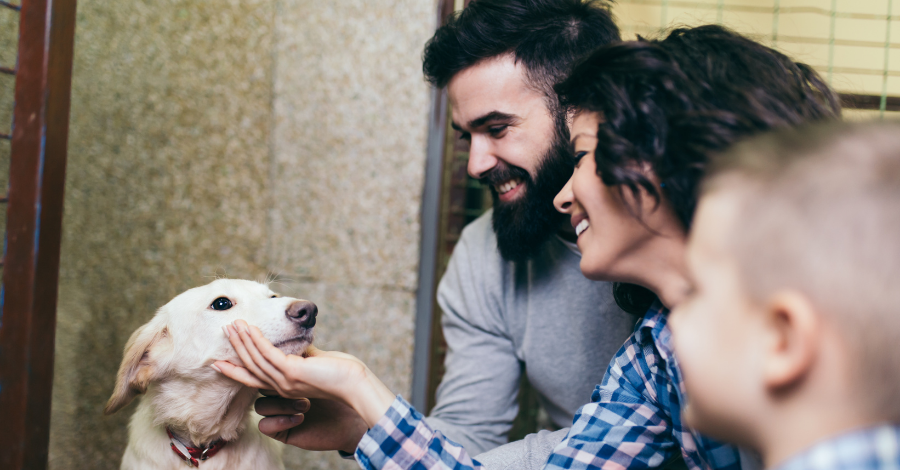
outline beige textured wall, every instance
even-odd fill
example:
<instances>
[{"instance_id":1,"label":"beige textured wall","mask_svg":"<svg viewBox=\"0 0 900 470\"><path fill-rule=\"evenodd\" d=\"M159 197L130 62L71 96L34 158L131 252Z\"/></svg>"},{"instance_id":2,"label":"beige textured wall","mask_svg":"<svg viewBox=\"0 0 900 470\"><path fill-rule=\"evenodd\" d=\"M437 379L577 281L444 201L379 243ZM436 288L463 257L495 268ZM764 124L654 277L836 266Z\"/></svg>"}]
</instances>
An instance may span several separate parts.
<instances>
[{"instance_id":1,"label":"beige textured wall","mask_svg":"<svg viewBox=\"0 0 900 470\"><path fill-rule=\"evenodd\" d=\"M428 90L421 73L421 51L434 29L435 4L430 0L345 0L337 1L285 0L278 2L275 38L274 123L272 174L273 206L271 216L269 268L294 282L286 286L286 292L314 299L320 308L319 347L343 350L358 356L396 392L408 395L410 386L420 209L428 110ZM359 468L352 462L338 460L335 453L313 454L292 450L285 459L294 468Z\"/></svg>"},{"instance_id":2,"label":"beige textured wall","mask_svg":"<svg viewBox=\"0 0 900 470\"><path fill-rule=\"evenodd\" d=\"M316 301L320 307L319 346L357 353L397 392L407 394L410 385L414 301L419 233L418 221L427 125L428 91L421 77L421 49L434 27L434 0L305 1L245 0L79 0L61 275L50 463L53 469L116 469L126 442L126 424L133 405L112 417L102 417L102 408L111 391L122 348L130 333L171 297L218 274L251 279L278 272L284 281L275 289ZM356 468L332 455L294 451L286 453L288 469Z\"/></svg>"}]
</instances>

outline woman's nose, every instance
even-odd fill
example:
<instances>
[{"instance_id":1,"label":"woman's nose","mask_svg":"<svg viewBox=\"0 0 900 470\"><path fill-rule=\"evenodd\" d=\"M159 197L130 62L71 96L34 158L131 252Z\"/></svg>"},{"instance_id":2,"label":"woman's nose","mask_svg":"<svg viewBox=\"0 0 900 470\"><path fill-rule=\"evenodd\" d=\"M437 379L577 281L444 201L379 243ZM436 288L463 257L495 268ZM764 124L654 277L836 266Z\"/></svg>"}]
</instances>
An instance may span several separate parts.
<instances>
[{"instance_id":1,"label":"woman's nose","mask_svg":"<svg viewBox=\"0 0 900 470\"><path fill-rule=\"evenodd\" d=\"M569 214L571 211L574 199L572 189L572 179L571 176L566 184L555 197L553 202L555 207L559 212Z\"/></svg>"}]
</instances>

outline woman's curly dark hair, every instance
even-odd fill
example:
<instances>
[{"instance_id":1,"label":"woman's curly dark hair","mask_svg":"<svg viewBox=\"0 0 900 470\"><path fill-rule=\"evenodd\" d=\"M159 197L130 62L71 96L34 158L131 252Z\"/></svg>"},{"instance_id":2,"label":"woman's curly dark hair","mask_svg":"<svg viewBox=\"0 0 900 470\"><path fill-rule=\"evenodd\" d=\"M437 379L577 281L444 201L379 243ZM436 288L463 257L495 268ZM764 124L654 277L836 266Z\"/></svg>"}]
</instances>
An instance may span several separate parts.
<instances>
[{"instance_id":1,"label":"woman's curly dark hair","mask_svg":"<svg viewBox=\"0 0 900 470\"><path fill-rule=\"evenodd\" d=\"M816 121L840 118L841 111L838 97L812 68L721 26L707 26L675 29L662 40L639 39L598 48L578 63L568 78L554 87L562 105L570 109L600 113L601 119L595 156L598 174L605 185L629 190L640 201L642 189L659 204L663 197L673 208L684 229L689 230L697 201L698 187L711 155L721 151L743 138L769 130ZM647 289L635 285L619 283L613 288L617 302L626 311L642 314L657 297ZM659 182L658 187L642 170L649 165Z\"/></svg>"}]
</instances>

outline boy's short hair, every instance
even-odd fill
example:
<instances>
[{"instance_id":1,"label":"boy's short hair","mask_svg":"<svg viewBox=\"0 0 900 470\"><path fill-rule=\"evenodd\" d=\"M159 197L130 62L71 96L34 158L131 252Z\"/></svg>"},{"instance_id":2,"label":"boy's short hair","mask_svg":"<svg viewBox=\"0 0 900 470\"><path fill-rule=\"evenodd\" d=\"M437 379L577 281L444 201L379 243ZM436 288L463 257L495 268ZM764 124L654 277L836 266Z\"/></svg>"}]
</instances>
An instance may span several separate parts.
<instances>
[{"instance_id":1,"label":"boy's short hair","mask_svg":"<svg viewBox=\"0 0 900 470\"><path fill-rule=\"evenodd\" d=\"M741 144L714 160L702 189L706 193L728 192L736 195L739 213L726 242L737 260L745 291L754 301L762 301L781 288L798 289L840 330L853 355L849 360L858 367L860 389L877 414L891 420L900 420L900 311L900 122L859 124L836 123L771 134Z\"/></svg>"}]
</instances>

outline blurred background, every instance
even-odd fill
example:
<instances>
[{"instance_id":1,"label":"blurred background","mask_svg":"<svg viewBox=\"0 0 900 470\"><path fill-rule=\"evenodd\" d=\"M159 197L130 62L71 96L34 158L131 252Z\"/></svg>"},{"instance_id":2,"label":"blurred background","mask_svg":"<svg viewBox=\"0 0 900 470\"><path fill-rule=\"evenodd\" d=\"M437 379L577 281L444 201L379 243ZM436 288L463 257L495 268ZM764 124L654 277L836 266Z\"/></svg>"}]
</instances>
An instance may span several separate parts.
<instances>
[{"instance_id":1,"label":"blurred background","mask_svg":"<svg viewBox=\"0 0 900 470\"><path fill-rule=\"evenodd\" d=\"M421 52L442 16L464 7L463 0L338 0L327 2L300 0L80 0L78 5L58 309L49 468L58 469L117 469L126 441L126 423L134 405L109 418L102 415L128 335L176 294L220 276L255 279L276 276L275 291L316 301L321 312L317 340L320 348L344 350L361 358L397 393L413 393L413 346L418 340L422 367L416 369L425 403L440 378L442 348L432 301L416 300L422 274L420 259L437 259L426 268L437 279L462 227L490 204L481 187L465 175L465 150L446 127L446 110L421 77ZM900 0L713 0L679 1L621 0L612 7L625 36L649 35L674 24L724 23L817 68L857 108L846 114L853 119L892 117L900 108ZM313 453L290 449L285 457L290 469L357 468L334 453ZM15 64L18 26L15 12L0 7L0 67ZM0 134L10 127L14 77L0 73ZM0 139L0 189L7 186L10 141ZM439 179L425 180L428 149L437 149ZM436 238L436 248L419 249L423 235ZM422 203L428 191L439 196L433 207ZM523 413L536 414L525 397Z\"/></svg>"}]
</instances>

